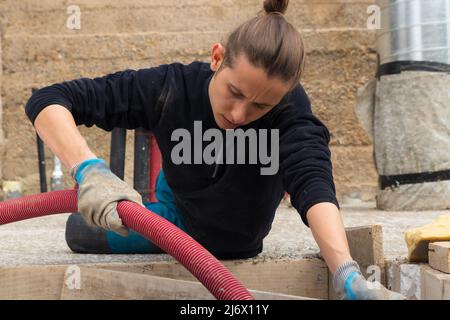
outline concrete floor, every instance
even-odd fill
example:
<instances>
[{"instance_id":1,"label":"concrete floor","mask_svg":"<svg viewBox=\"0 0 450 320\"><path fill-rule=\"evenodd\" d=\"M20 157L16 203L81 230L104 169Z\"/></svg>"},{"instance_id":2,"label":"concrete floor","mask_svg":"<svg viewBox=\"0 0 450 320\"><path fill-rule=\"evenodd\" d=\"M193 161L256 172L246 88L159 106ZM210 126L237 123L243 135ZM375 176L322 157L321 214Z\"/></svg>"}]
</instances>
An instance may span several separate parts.
<instances>
[{"instance_id":1,"label":"concrete floor","mask_svg":"<svg viewBox=\"0 0 450 320\"><path fill-rule=\"evenodd\" d=\"M0 266L32 265L49 264L69 264L123 262L141 262L167 260L172 260L170 256L162 254L100 255L72 253L66 244L64 234L65 224L68 214L63 214L38 218L6 225L0 226ZM341 206L345 227L359 226L373 224L381 224L383 228L385 256L389 259L406 258L407 250L403 236L405 230L429 223L440 214L448 213L448 211L392 212L376 210L374 203L364 203L360 202ZM256 259L287 258L298 258L316 256L319 250L308 228L304 225L295 209L282 205L277 212L271 232L264 242L264 250Z\"/></svg>"}]
</instances>

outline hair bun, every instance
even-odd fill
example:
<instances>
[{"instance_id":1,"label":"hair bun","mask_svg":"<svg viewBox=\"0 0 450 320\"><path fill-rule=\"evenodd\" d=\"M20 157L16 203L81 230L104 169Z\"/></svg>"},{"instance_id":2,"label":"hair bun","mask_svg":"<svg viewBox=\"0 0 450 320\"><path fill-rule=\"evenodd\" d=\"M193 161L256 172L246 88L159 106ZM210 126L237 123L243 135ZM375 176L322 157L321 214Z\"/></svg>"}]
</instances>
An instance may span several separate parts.
<instances>
[{"instance_id":1,"label":"hair bun","mask_svg":"<svg viewBox=\"0 0 450 320\"><path fill-rule=\"evenodd\" d=\"M289 0L265 0L263 5L264 7L264 9L267 14L272 13L279 13L283 14L286 12L289 2Z\"/></svg>"}]
</instances>

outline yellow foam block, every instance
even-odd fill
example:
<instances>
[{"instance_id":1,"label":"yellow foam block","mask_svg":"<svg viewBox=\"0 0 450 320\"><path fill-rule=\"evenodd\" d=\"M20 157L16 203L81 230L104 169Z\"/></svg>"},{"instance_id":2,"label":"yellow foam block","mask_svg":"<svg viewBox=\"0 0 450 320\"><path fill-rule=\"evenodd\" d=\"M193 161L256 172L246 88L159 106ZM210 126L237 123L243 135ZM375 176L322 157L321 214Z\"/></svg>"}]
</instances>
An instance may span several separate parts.
<instances>
[{"instance_id":1,"label":"yellow foam block","mask_svg":"<svg viewBox=\"0 0 450 320\"><path fill-rule=\"evenodd\" d=\"M405 240L408 248L409 260L412 262L428 262L428 245L430 242L443 241L450 241L450 214L446 214L438 217L432 223L406 231L405 236Z\"/></svg>"}]
</instances>

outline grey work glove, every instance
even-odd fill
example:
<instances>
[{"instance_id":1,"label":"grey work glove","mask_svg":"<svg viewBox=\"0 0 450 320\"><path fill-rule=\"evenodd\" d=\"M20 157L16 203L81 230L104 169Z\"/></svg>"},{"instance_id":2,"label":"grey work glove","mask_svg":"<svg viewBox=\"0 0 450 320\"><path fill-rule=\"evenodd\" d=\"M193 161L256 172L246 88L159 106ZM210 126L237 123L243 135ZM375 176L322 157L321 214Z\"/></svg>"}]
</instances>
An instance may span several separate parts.
<instances>
[{"instance_id":1,"label":"grey work glove","mask_svg":"<svg viewBox=\"0 0 450 320\"><path fill-rule=\"evenodd\" d=\"M70 169L70 173L74 179L78 184L78 210L88 225L100 227L104 229L113 231L123 236L127 236L129 232L128 228L122 223L117 211L117 203L121 200L128 200L143 206L141 195L126 183L111 172L103 159L94 158L86 160Z\"/></svg>"},{"instance_id":2,"label":"grey work glove","mask_svg":"<svg viewBox=\"0 0 450 320\"><path fill-rule=\"evenodd\" d=\"M397 292L391 291L386 288L378 281L373 282L371 281L367 281L361 273L359 266L355 261L347 261L339 267L333 277L333 285L336 292L345 300L405 300L406 297Z\"/></svg>"}]
</instances>

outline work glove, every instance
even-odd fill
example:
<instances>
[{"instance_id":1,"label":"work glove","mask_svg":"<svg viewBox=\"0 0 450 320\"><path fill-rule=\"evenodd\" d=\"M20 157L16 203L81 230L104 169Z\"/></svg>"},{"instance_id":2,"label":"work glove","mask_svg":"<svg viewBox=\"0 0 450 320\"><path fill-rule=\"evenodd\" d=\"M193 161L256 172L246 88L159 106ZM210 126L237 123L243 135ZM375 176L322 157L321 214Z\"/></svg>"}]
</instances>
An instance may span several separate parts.
<instances>
[{"instance_id":1,"label":"work glove","mask_svg":"<svg viewBox=\"0 0 450 320\"><path fill-rule=\"evenodd\" d=\"M334 289L340 296L343 300L405 300L406 297L397 292L391 291L386 288L378 281L372 282L365 279L360 270L359 266L355 261L351 260L344 263L338 268L333 277L333 283Z\"/></svg>"},{"instance_id":2,"label":"work glove","mask_svg":"<svg viewBox=\"0 0 450 320\"><path fill-rule=\"evenodd\" d=\"M129 230L122 222L117 211L117 203L121 200L128 200L136 203L144 207L141 195L126 183L111 172L103 159L95 158L88 159L75 166L70 169L70 173L78 185L77 198L78 196L78 210L88 225L94 226L113 231L123 236L128 236Z\"/></svg>"}]
</instances>

